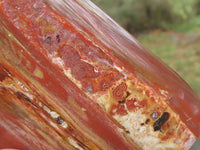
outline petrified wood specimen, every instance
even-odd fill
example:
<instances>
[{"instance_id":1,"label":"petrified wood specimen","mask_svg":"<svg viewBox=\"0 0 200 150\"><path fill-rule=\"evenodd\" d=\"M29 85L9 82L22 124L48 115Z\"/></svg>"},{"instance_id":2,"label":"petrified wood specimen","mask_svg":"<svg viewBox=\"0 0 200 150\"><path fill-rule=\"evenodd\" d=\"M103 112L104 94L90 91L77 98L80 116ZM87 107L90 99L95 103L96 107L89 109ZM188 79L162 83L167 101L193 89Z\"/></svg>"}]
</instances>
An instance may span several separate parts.
<instances>
[{"instance_id":1,"label":"petrified wood specimen","mask_svg":"<svg viewBox=\"0 0 200 150\"><path fill-rule=\"evenodd\" d=\"M0 7L0 117L0 148L37 149L50 150L67 149L71 150L76 149L101 149L106 150L117 149L121 150L132 149L156 149L189 149L200 134L200 102L197 96L183 80L156 58L142 47L138 42L111 19L89 1L73 0L61 1L48 0L0 0Z\"/></svg>"}]
</instances>

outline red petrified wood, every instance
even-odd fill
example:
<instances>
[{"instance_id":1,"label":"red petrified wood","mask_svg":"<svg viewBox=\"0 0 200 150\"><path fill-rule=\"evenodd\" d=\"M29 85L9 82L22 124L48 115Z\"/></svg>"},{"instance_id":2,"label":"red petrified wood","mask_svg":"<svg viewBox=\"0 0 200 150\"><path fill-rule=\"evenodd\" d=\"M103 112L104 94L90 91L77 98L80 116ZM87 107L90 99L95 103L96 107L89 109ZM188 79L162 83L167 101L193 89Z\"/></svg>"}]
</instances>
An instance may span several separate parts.
<instances>
[{"instance_id":1,"label":"red petrified wood","mask_svg":"<svg viewBox=\"0 0 200 150\"><path fill-rule=\"evenodd\" d=\"M0 116L0 149L9 148L25 150L30 149L54 150L65 149L94 150L98 149L107 150L134 150L138 149L149 150L172 149L181 150L189 149L200 134L200 102L197 96L185 82L161 62L146 50L131 36L98 8L88 0L19 0L0 0Z\"/></svg>"}]
</instances>

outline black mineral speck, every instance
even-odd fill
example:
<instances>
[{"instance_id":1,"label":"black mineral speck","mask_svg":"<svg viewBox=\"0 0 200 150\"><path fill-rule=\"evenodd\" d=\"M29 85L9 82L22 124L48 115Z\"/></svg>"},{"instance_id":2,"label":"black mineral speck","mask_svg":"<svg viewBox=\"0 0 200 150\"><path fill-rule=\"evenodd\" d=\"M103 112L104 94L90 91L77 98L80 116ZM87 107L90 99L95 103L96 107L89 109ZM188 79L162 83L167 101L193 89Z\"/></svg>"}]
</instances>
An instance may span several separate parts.
<instances>
[{"instance_id":1,"label":"black mineral speck","mask_svg":"<svg viewBox=\"0 0 200 150\"><path fill-rule=\"evenodd\" d=\"M64 119L60 116L56 118L56 121L58 124L62 124L64 121Z\"/></svg>"},{"instance_id":2,"label":"black mineral speck","mask_svg":"<svg viewBox=\"0 0 200 150\"><path fill-rule=\"evenodd\" d=\"M51 44L51 37L49 36L45 39L45 43L50 44Z\"/></svg>"},{"instance_id":3,"label":"black mineral speck","mask_svg":"<svg viewBox=\"0 0 200 150\"><path fill-rule=\"evenodd\" d=\"M58 34L56 37L57 42L60 43L60 36Z\"/></svg>"},{"instance_id":4,"label":"black mineral speck","mask_svg":"<svg viewBox=\"0 0 200 150\"><path fill-rule=\"evenodd\" d=\"M154 127L154 131L156 131L161 130L161 126L169 119L169 113L168 112L164 112L160 118L154 122L153 127Z\"/></svg>"}]
</instances>

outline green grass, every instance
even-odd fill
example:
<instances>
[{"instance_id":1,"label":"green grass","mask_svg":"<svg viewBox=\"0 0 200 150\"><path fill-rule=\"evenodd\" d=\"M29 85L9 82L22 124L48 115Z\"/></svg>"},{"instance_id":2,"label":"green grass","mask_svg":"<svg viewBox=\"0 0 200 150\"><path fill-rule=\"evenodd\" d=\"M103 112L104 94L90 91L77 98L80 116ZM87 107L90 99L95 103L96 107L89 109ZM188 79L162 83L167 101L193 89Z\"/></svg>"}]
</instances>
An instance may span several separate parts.
<instances>
[{"instance_id":1,"label":"green grass","mask_svg":"<svg viewBox=\"0 0 200 150\"><path fill-rule=\"evenodd\" d=\"M184 24L172 26L172 30L168 31L155 30L147 34L144 34L138 37L138 39L142 44L143 46L147 48L153 53L157 56L166 64L174 70L193 88L197 93L200 97L200 27L200 15L189 22Z\"/></svg>"},{"instance_id":2,"label":"green grass","mask_svg":"<svg viewBox=\"0 0 200 150\"><path fill-rule=\"evenodd\" d=\"M168 26L171 28L175 31L179 32L190 33L200 32L200 27L199 29L200 25L200 15L198 16L197 16L193 18L186 23L174 25Z\"/></svg>"}]
</instances>

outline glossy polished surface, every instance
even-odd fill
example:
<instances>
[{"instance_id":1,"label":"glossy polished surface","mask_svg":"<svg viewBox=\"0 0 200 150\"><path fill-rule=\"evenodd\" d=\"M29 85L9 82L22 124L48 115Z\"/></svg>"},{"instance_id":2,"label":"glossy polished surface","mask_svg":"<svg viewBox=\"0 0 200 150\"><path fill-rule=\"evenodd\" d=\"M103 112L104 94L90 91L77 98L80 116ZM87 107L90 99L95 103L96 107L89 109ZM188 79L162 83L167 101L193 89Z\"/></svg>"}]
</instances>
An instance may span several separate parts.
<instances>
[{"instance_id":1,"label":"glossy polished surface","mask_svg":"<svg viewBox=\"0 0 200 150\"><path fill-rule=\"evenodd\" d=\"M131 36L105 14L89 1L73 0L63 1L59 0L55 1L27 0L14 1L10 0L0 0L0 9L1 24L0 33L0 115L4 117L0 121L0 136L4 135L5 139L0 141L0 148L39 149L134 149L143 147L134 143L130 134L129 128L126 124L116 117L116 114L123 116L128 116L129 112L145 107L149 99L143 100L137 105L133 104L135 99L130 99L134 94L127 92L135 88L135 85L142 87L147 97L152 97L152 99L164 99L166 104L170 107L166 109L176 113L173 117L179 116L178 121L182 121L180 124L188 127L188 135L191 135L191 141L188 140L189 145L193 144L195 138L200 135L200 102L197 96L185 82L172 71L146 50ZM112 92L110 97L106 97L106 100L111 99L107 107L104 95L108 95ZM146 122L146 124L151 123L152 119ZM163 125L168 119L158 127ZM170 138L165 136L162 138Z\"/></svg>"}]
</instances>

